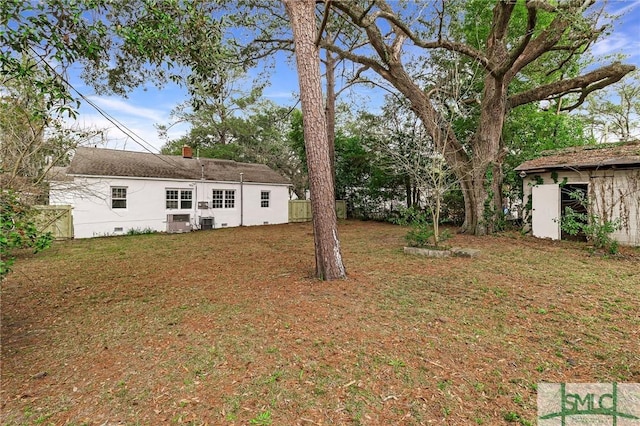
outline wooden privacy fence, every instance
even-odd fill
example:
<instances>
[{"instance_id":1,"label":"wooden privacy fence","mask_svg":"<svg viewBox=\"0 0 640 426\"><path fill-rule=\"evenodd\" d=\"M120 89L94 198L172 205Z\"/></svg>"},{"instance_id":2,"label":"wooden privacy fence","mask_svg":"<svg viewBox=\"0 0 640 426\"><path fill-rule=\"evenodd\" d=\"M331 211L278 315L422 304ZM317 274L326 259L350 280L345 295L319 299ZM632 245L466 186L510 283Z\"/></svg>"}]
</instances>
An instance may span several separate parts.
<instances>
[{"instance_id":1,"label":"wooden privacy fence","mask_svg":"<svg viewBox=\"0 0 640 426\"><path fill-rule=\"evenodd\" d=\"M69 205L46 205L42 206L33 206L38 212L35 222L39 231L44 232L51 232L55 239L62 239L73 238L73 234L72 207Z\"/></svg>"},{"instance_id":2,"label":"wooden privacy fence","mask_svg":"<svg viewBox=\"0 0 640 426\"><path fill-rule=\"evenodd\" d=\"M289 200L289 222L306 222L312 220L311 200ZM342 200L336 200L336 213L338 219L346 219L346 201Z\"/></svg>"}]
</instances>

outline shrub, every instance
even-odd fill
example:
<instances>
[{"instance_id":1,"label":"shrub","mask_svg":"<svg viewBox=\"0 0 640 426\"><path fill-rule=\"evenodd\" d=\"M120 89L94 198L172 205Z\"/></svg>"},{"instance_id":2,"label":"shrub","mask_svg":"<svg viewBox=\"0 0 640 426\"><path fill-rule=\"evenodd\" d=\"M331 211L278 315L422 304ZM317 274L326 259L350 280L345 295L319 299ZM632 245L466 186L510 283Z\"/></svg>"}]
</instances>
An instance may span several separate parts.
<instances>
[{"instance_id":1,"label":"shrub","mask_svg":"<svg viewBox=\"0 0 640 426\"><path fill-rule=\"evenodd\" d=\"M53 237L51 233L43 233L39 232L34 222L35 213L31 208L20 201L16 193L9 191L2 191L0 194L0 281L8 274L15 259L14 252L19 249L29 248L33 248L35 253L49 247L53 241Z\"/></svg>"},{"instance_id":2,"label":"shrub","mask_svg":"<svg viewBox=\"0 0 640 426\"><path fill-rule=\"evenodd\" d=\"M131 228L127 230L126 234L129 235L142 235L153 234L157 232L153 229L149 227L145 227L147 228Z\"/></svg>"},{"instance_id":3,"label":"shrub","mask_svg":"<svg viewBox=\"0 0 640 426\"><path fill-rule=\"evenodd\" d=\"M429 222L427 213L421 210L412 207L400 211L398 215L392 222L404 226L410 226L410 229L405 236L405 240L409 246L413 247L438 246L440 242L447 240L451 235L448 230L442 230L438 235L430 222Z\"/></svg>"},{"instance_id":4,"label":"shrub","mask_svg":"<svg viewBox=\"0 0 640 426\"><path fill-rule=\"evenodd\" d=\"M465 209L463 193L458 187L445 192L443 196L441 218L441 223L449 223L458 226L463 224L465 216Z\"/></svg>"},{"instance_id":5,"label":"shrub","mask_svg":"<svg viewBox=\"0 0 640 426\"><path fill-rule=\"evenodd\" d=\"M433 240L435 233L433 229L426 220L416 220L411 224L411 228L405 236L405 241L406 239L408 245L412 247L422 247L427 246L432 244L431 241Z\"/></svg>"},{"instance_id":6,"label":"shrub","mask_svg":"<svg viewBox=\"0 0 640 426\"><path fill-rule=\"evenodd\" d=\"M411 207L407 208L402 207L396 211L394 215L389 217L388 220L392 223L404 226L410 225L417 221L426 220L426 216L424 211L415 207Z\"/></svg>"},{"instance_id":7,"label":"shrub","mask_svg":"<svg viewBox=\"0 0 640 426\"><path fill-rule=\"evenodd\" d=\"M606 220L600 216L593 213L588 214L577 212L570 207L565 207L565 211L560 225L562 230L568 234L574 236L582 233L586 236L588 241L592 242L595 248L604 250L611 254L615 254L619 251L618 243L610 235L621 228L620 219ZM569 195L588 210L589 205L587 199L581 191L575 191Z\"/></svg>"}]
</instances>

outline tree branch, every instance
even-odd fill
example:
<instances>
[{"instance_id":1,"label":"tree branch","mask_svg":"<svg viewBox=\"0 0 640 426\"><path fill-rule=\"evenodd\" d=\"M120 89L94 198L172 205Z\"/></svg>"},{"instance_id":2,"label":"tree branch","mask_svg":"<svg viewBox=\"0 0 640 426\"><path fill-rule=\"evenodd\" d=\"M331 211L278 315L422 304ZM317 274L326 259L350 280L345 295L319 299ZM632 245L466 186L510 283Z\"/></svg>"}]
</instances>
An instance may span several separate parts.
<instances>
[{"instance_id":1,"label":"tree branch","mask_svg":"<svg viewBox=\"0 0 640 426\"><path fill-rule=\"evenodd\" d=\"M635 70L636 67L632 65L625 65L617 62L612 64L575 78L559 81L545 85L523 92L513 95L508 98L508 107L513 108L522 105L538 101L556 98L572 93L580 93L580 99L574 104L569 107L565 107L561 110L570 110L575 108L581 104L590 93L601 88L605 87L618 81L631 71Z\"/></svg>"},{"instance_id":2,"label":"tree branch","mask_svg":"<svg viewBox=\"0 0 640 426\"><path fill-rule=\"evenodd\" d=\"M358 69L353 77L349 79L345 85L339 90L335 93L336 98L344 91L353 85L359 82L366 83L377 84L369 80L365 80L361 78L362 73L368 70L370 68L366 65L364 65Z\"/></svg>"},{"instance_id":3,"label":"tree branch","mask_svg":"<svg viewBox=\"0 0 640 426\"><path fill-rule=\"evenodd\" d=\"M442 48L448 50L460 53L480 63L483 67L488 68L489 64L488 58L480 51L475 49L468 45L440 39L436 41L426 41L417 36L397 15L391 12L391 9L386 2L382 0L378 0L375 4L382 8L367 16L368 11L372 8L366 10L356 7L354 2L350 1L337 1L333 3L336 8L349 16L356 26L364 29L369 37L374 48L383 59L386 54L386 49L380 50L381 46L387 46L382 42L383 38L378 28L374 23L377 18L383 18L396 27L408 37L416 46L428 49ZM376 39L371 38L372 34L376 34ZM370 28L375 26L375 32Z\"/></svg>"},{"instance_id":4,"label":"tree branch","mask_svg":"<svg viewBox=\"0 0 640 426\"><path fill-rule=\"evenodd\" d=\"M524 37L522 41L515 50L511 53L509 62L510 66L513 65L518 58L524 51L530 42L532 38L535 28L537 21L537 9L532 6L531 2L527 2L526 6L528 15L527 28Z\"/></svg>"},{"instance_id":5,"label":"tree branch","mask_svg":"<svg viewBox=\"0 0 640 426\"><path fill-rule=\"evenodd\" d=\"M323 16L323 19L316 38L315 43L316 47L318 47L322 38L323 33L328 21L328 19L331 7L331 1L333 0L325 0L325 8Z\"/></svg>"},{"instance_id":6,"label":"tree branch","mask_svg":"<svg viewBox=\"0 0 640 426\"><path fill-rule=\"evenodd\" d=\"M509 24L515 5L515 1L511 0L507 1L498 1L494 9L493 22L491 27L491 31L488 38L487 50L492 51L496 45L505 45L504 40L507 34Z\"/></svg>"},{"instance_id":7,"label":"tree branch","mask_svg":"<svg viewBox=\"0 0 640 426\"><path fill-rule=\"evenodd\" d=\"M369 57L355 54L350 51L346 51L339 48L333 44L328 43L324 41L321 41L320 47L326 49L339 55L340 57L365 66L372 69L379 74L385 78L389 77L389 71L381 64L375 60Z\"/></svg>"},{"instance_id":8,"label":"tree branch","mask_svg":"<svg viewBox=\"0 0 640 426\"><path fill-rule=\"evenodd\" d=\"M516 50L511 57L507 78L509 79L514 76L530 63L534 61L546 52L554 50L559 50L556 45L559 43L565 33L571 26L571 18L577 15L581 16L584 11L593 4L595 0L576 0L563 3L554 9L560 10L546 29L539 34L536 38L528 43L522 51ZM599 33L597 30L587 36L583 36L579 37L583 45L592 41L596 38ZM527 3L527 8L540 9L547 10L545 4L539 1L531 1ZM576 50L580 47L574 45L572 50ZM571 39L571 33L568 38Z\"/></svg>"},{"instance_id":9,"label":"tree branch","mask_svg":"<svg viewBox=\"0 0 640 426\"><path fill-rule=\"evenodd\" d=\"M562 70L571 59L578 53L583 53L585 51L590 47L591 42L589 42L585 45L576 45L574 49L570 50L569 54L554 68L546 72L546 76L550 76L557 72ZM584 49L580 52L578 50L584 47ZM556 49L550 49L553 50L558 50Z\"/></svg>"}]
</instances>

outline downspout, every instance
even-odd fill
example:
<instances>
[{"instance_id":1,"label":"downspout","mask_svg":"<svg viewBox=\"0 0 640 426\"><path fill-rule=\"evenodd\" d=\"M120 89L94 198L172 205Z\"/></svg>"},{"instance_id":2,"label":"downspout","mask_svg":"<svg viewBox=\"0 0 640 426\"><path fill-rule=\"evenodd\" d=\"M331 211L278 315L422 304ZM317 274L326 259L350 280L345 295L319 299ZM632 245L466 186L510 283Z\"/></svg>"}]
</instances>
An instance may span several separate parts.
<instances>
[{"instance_id":1,"label":"downspout","mask_svg":"<svg viewBox=\"0 0 640 426\"><path fill-rule=\"evenodd\" d=\"M192 200L194 212L194 229L197 230L199 229L199 222L198 218L197 213L198 187L197 182L194 182L193 187L194 185L194 192L195 192L194 196Z\"/></svg>"},{"instance_id":2,"label":"downspout","mask_svg":"<svg viewBox=\"0 0 640 426\"><path fill-rule=\"evenodd\" d=\"M202 228L201 227L198 215L198 204L199 200L198 195L198 183L197 181L193 183L195 193L194 196L192 200L194 212L194 228L198 230L198 229ZM205 165L201 164L201 180L204 180L204 166ZM198 157L197 160L199 161Z\"/></svg>"},{"instance_id":3,"label":"downspout","mask_svg":"<svg viewBox=\"0 0 640 426\"><path fill-rule=\"evenodd\" d=\"M245 225L243 223L243 173L240 173L240 226L241 226Z\"/></svg>"}]
</instances>

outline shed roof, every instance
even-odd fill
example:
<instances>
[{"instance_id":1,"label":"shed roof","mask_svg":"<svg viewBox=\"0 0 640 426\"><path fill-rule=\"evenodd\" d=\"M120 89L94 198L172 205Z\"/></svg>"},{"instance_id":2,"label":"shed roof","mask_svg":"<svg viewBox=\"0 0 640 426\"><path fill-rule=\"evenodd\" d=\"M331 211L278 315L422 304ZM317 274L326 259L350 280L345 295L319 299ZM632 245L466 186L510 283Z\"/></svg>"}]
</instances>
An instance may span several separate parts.
<instances>
[{"instance_id":1,"label":"shed roof","mask_svg":"<svg viewBox=\"0 0 640 426\"><path fill-rule=\"evenodd\" d=\"M558 169L590 169L620 167L631 168L640 167L640 141L633 142L593 145L587 146L573 147L555 151L549 151L543 152L539 158L527 161L519 165L515 170L528 172L537 171L544 171Z\"/></svg>"},{"instance_id":2,"label":"shed roof","mask_svg":"<svg viewBox=\"0 0 640 426\"><path fill-rule=\"evenodd\" d=\"M184 158L180 156L159 155L150 153L127 151L99 148L79 147L76 152L67 170L68 175L135 177L166 179L176 179L239 182L241 172L244 182L279 184L289 185L291 181L266 165L260 164L241 163L236 161L205 158Z\"/></svg>"}]
</instances>

